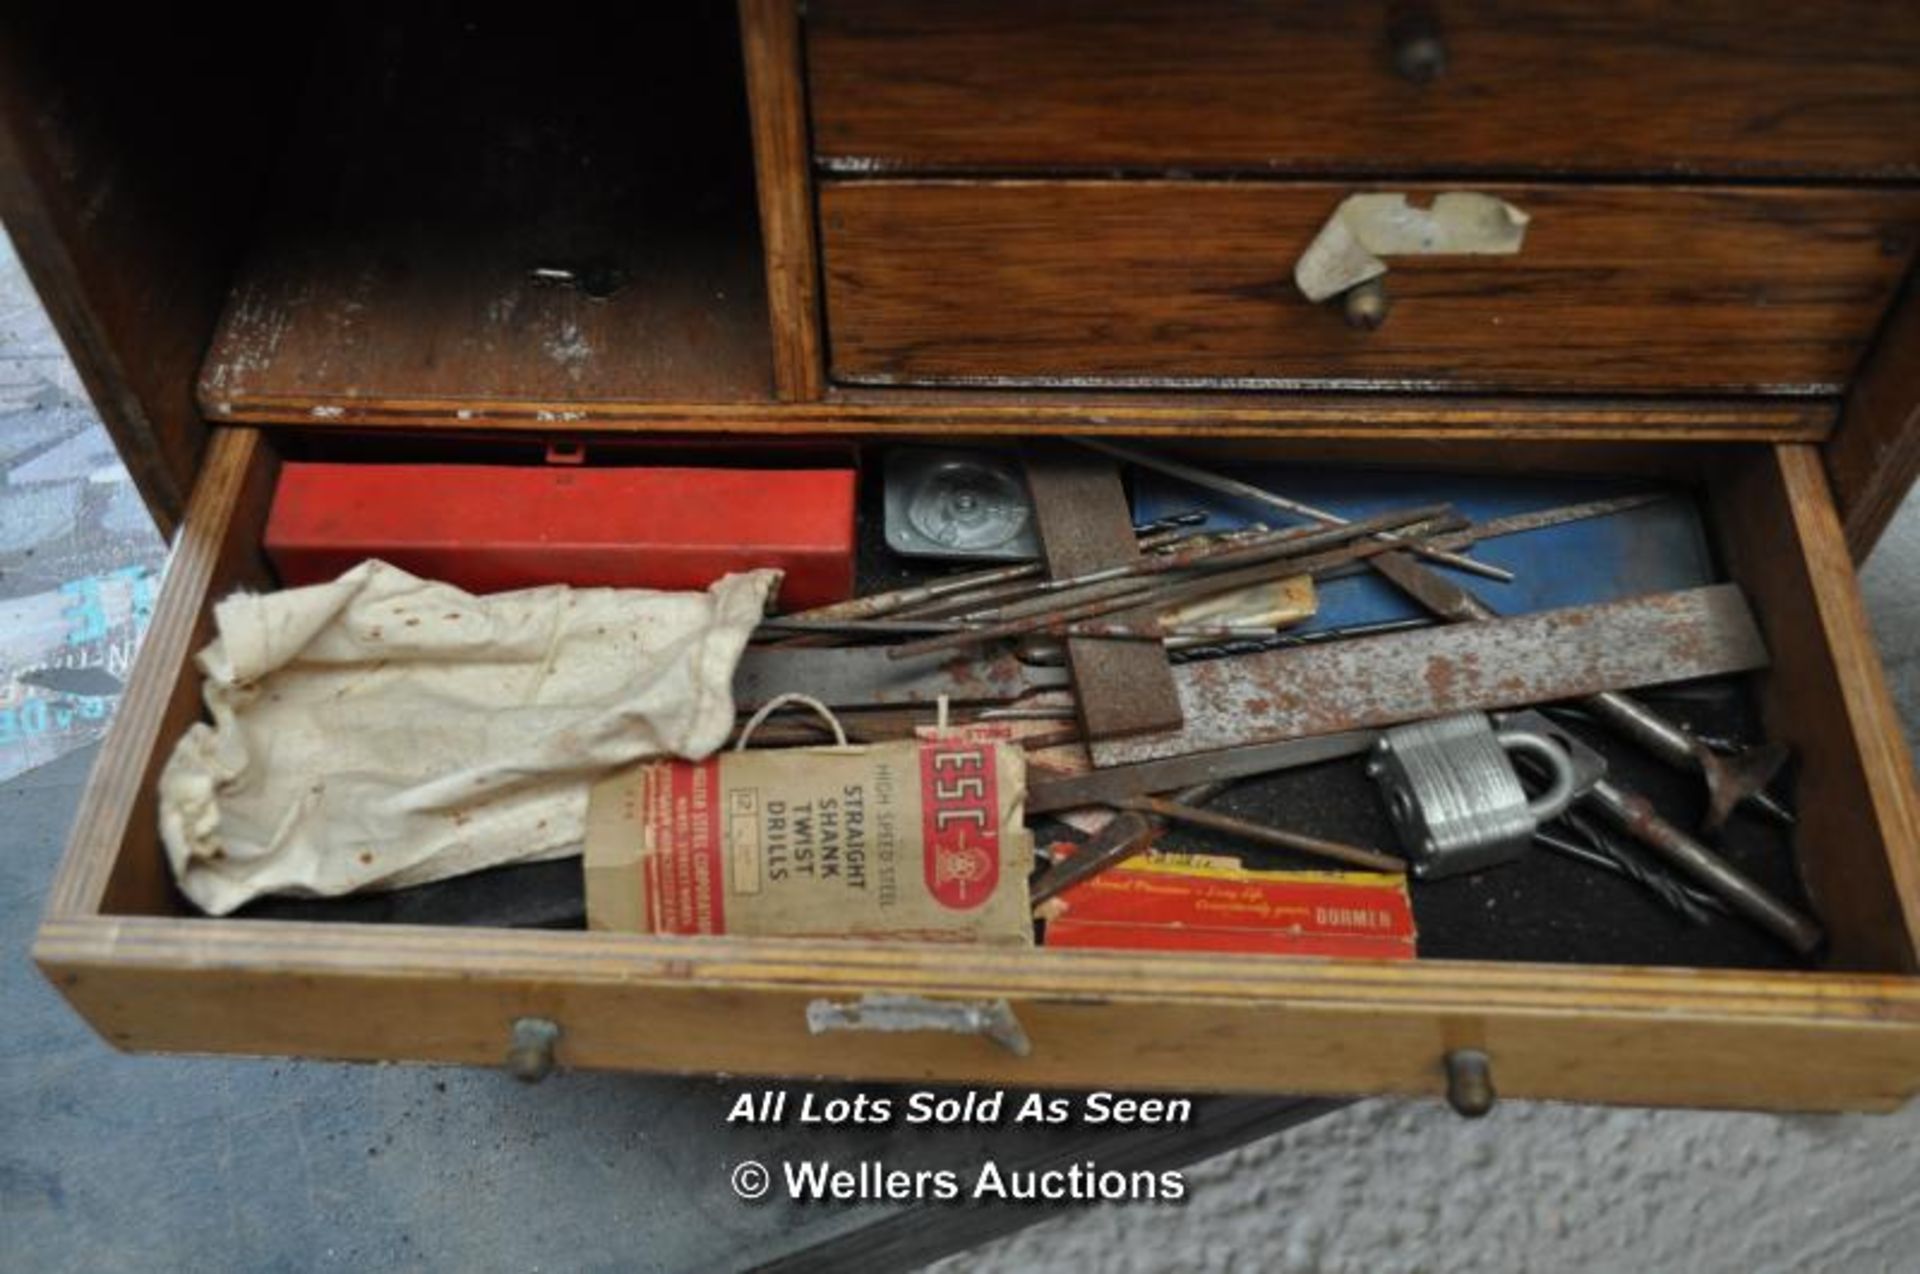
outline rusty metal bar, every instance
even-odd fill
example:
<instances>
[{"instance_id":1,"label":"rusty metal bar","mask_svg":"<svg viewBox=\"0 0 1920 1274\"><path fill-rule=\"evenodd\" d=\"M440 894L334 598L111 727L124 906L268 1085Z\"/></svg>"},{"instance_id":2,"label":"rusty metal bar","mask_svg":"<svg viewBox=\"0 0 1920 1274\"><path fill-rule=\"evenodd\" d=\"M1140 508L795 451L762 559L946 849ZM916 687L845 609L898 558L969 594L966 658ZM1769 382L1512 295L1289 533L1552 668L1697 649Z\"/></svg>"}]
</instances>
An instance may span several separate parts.
<instances>
[{"instance_id":1,"label":"rusty metal bar","mask_svg":"<svg viewBox=\"0 0 1920 1274\"><path fill-rule=\"evenodd\" d=\"M1093 761L1104 766L1429 718L1470 709L1490 710L1584 697L1602 690L1636 687L1751 670L1767 663L1767 653L1744 597L1735 585L1718 585L1619 601L1179 666L1174 670L1187 724L1179 731L1093 745Z\"/></svg>"}]
</instances>

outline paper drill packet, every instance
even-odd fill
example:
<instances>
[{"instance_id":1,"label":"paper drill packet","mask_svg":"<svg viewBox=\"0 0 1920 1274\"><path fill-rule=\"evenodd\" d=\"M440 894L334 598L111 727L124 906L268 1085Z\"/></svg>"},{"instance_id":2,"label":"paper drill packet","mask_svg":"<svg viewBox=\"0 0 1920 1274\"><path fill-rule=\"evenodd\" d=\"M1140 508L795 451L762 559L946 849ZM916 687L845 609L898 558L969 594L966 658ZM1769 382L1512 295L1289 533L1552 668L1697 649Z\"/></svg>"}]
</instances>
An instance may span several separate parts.
<instances>
[{"instance_id":1,"label":"paper drill packet","mask_svg":"<svg viewBox=\"0 0 1920 1274\"><path fill-rule=\"evenodd\" d=\"M665 761L644 764L601 780L590 795L585 857L588 922L592 929L662 934L832 937L1032 945L1027 897L1034 843L1024 824L1025 762L1017 743L977 733L949 732L929 737L875 744L729 752L701 762Z\"/></svg>"}]
</instances>

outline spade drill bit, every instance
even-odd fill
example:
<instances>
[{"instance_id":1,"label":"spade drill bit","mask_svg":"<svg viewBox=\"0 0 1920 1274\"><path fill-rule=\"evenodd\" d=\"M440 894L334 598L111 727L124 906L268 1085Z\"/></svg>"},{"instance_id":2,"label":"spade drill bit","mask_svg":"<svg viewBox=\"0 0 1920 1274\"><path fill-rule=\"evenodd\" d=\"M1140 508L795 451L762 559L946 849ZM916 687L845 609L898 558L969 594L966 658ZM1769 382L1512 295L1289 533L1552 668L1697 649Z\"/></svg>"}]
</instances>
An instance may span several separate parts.
<instances>
[{"instance_id":1,"label":"spade drill bit","mask_svg":"<svg viewBox=\"0 0 1920 1274\"><path fill-rule=\"evenodd\" d=\"M1583 703L1596 716L1653 755L1676 768L1698 770L1706 782L1709 804L1705 825L1709 831L1720 828L1738 805L1748 802L1778 823L1791 825L1794 817L1768 793L1767 786L1790 756L1783 744L1766 744L1731 756L1723 756L1637 699L1621 693L1609 692L1590 697Z\"/></svg>"}]
</instances>

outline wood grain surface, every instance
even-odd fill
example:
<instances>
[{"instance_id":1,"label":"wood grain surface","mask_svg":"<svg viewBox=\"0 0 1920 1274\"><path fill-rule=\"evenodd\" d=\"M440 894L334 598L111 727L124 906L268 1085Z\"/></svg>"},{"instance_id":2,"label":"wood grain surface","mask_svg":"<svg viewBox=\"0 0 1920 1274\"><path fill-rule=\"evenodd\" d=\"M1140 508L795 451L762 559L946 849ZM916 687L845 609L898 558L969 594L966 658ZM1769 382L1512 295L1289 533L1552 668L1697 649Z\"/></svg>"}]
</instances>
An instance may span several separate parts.
<instances>
[{"instance_id":1,"label":"wood grain surface","mask_svg":"<svg viewBox=\"0 0 1920 1274\"><path fill-rule=\"evenodd\" d=\"M1848 544L1856 561L1864 560L1920 474L1920 281L1910 278L1902 300L1895 305L1849 390L1838 428L1823 450L1845 526Z\"/></svg>"},{"instance_id":2,"label":"wood grain surface","mask_svg":"<svg viewBox=\"0 0 1920 1274\"><path fill-rule=\"evenodd\" d=\"M1066 578L1139 560L1137 542L1117 462L1070 443L1035 442L1022 449L1025 477L1033 505L1035 525L1050 578ZM1079 717L1086 740L1108 740L1178 729L1184 716L1165 649L1156 643L1075 638L1065 642Z\"/></svg>"},{"instance_id":3,"label":"wood grain surface","mask_svg":"<svg viewBox=\"0 0 1920 1274\"><path fill-rule=\"evenodd\" d=\"M1642 1104L1813 1110L1892 1109L1920 1090L1920 983L1911 978L1423 961L1408 963L1010 949L841 941L669 938L577 932L438 929L258 921L57 917L43 926L33 954L44 972L109 1042L128 1049L499 1065L515 1018L540 1015L561 1025L560 1065L599 1069L1200 1091L1439 1095L1447 1051L1468 1046L1489 1052L1496 1089L1506 1097ZM809 1033L808 1003L853 1000L873 992L969 1002L1006 998L1033 1043L1020 1058L987 1040L941 1033Z\"/></svg>"},{"instance_id":4,"label":"wood grain surface","mask_svg":"<svg viewBox=\"0 0 1920 1274\"><path fill-rule=\"evenodd\" d=\"M1384 280L1394 309L1377 331L1349 328L1337 303L1309 304L1291 281L1294 262L1351 187L1329 184L1061 181L828 183L821 193L833 375L861 384L974 384L1487 390L1836 393L1849 379L1920 240L1920 191L1489 186L1533 218L1518 255L1396 258Z\"/></svg>"},{"instance_id":5,"label":"wood grain surface","mask_svg":"<svg viewBox=\"0 0 1920 1274\"><path fill-rule=\"evenodd\" d=\"M1219 170L1334 172L1914 176L1920 160L1920 6L1878 0L1539 0L1325 3L1314 0L1070 0L1038 6L1016 0L811 0L806 15L816 153L828 171ZM1412 36L1438 34L1446 66L1424 84L1395 71L1395 49Z\"/></svg>"},{"instance_id":6,"label":"wood grain surface","mask_svg":"<svg viewBox=\"0 0 1920 1274\"><path fill-rule=\"evenodd\" d=\"M767 401L774 393L764 267L756 224L751 144L732 7L700 5L654 11L502 10L482 20L406 7L343 23L321 53L331 70L311 97L302 127L283 143L281 180L206 359L198 394L210 413L253 396L542 400ZM547 47L572 14L564 57Z\"/></svg>"},{"instance_id":7,"label":"wood grain surface","mask_svg":"<svg viewBox=\"0 0 1920 1274\"><path fill-rule=\"evenodd\" d=\"M226 423L272 426L298 425L309 431L370 429L403 438L407 431L434 431L446 436L535 432L575 439L590 434L852 435L875 433L998 436L1093 433L1119 436L1349 438L1376 445L1399 439L1449 444L1468 439L1632 441L1819 441L1829 436L1838 405L1828 398L1411 395L1386 393L1144 392L832 387L820 403L694 404L636 400L516 399L496 394L466 398L382 394L350 395L335 387L314 392L249 395L208 405L210 418Z\"/></svg>"},{"instance_id":8,"label":"wood grain surface","mask_svg":"<svg viewBox=\"0 0 1920 1274\"><path fill-rule=\"evenodd\" d=\"M752 128L776 388L782 401L810 401L820 397L824 382L817 247L814 229L802 50L798 13L791 0L739 0L741 39Z\"/></svg>"},{"instance_id":9,"label":"wood grain surface","mask_svg":"<svg viewBox=\"0 0 1920 1274\"><path fill-rule=\"evenodd\" d=\"M1753 605L1774 662L1758 682L1768 737L1788 743L1794 751L1795 843L1804 882L1830 937L1829 961L1835 968L1920 969L1920 801L1911 757L1891 698L1846 544L1815 448L1801 446L1740 452L1715 468L1711 509L1726 565Z\"/></svg>"},{"instance_id":10,"label":"wood grain surface","mask_svg":"<svg viewBox=\"0 0 1920 1274\"><path fill-rule=\"evenodd\" d=\"M185 909L168 873L158 831L157 779L178 738L203 714L202 679L192 657L213 637L212 603L238 588L265 589L276 586L260 545L279 460L254 429L224 429L213 432L204 466L170 556L163 585L121 698L78 808L61 867L48 891L48 914L89 914L101 911L165 914Z\"/></svg>"}]
</instances>

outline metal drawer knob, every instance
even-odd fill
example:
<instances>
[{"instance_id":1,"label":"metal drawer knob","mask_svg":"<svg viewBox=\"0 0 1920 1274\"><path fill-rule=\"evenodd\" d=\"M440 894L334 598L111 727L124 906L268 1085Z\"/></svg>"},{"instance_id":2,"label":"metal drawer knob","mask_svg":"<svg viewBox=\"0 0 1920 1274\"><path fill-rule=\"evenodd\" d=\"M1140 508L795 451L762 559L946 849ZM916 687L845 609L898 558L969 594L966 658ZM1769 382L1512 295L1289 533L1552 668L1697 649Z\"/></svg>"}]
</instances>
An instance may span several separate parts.
<instances>
[{"instance_id":1,"label":"metal drawer knob","mask_svg":"<svg viewBox=\"0 0 1920 1274\"><path fill-rule=\"evenodd\" d=\"M554 1050L562 1032L558 1024L548 1019L527 1017L518 1019L513 1023L510 1046L506 1056L506 1068L515 1078L528 1083L536 1083L547 1077L555 1067Z\"/></svg>"},{"instance_id":2,"label":"metal drawer knob","mask_svg":"<svg viewBox=\"0 0 1920 1274\"><path fill-rule=\"evenodd\" d=\"M1466 1118L1479 1118L1489 1113L1494 1106L1497 1096L1491 1076L1490 1057L1480 1049L1460 1049L1449 1052L1445 1058L1448 1103L1457 1113Z\"/></svg>"},{"instance_id":3,"label":"metal drawer knob","mask_svg":"<svg viewBox=\"0 0 1920 1274\"><path fill-rule=\"evenodd\" d=\"M1358 330L1373 330L1379 328L1387 318L1391 305L1383 280L1376 278L1357 285L1346 292L1343 299L1345 317L1348 324Z\"/></svg>"}]
</instances>

